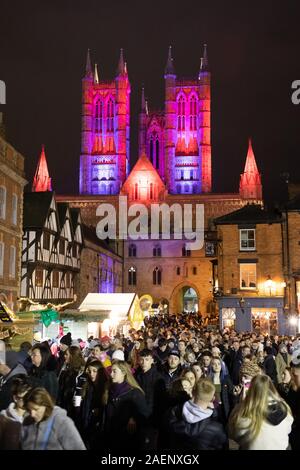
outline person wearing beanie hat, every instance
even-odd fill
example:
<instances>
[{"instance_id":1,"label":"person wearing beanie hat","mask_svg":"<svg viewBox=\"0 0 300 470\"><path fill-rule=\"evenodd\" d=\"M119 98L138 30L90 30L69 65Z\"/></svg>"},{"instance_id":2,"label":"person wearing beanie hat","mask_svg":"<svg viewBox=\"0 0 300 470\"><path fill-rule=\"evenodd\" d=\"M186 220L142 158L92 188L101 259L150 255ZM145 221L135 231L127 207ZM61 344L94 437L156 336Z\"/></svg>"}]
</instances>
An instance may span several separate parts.
<instances>
[{"instance_id":1,"label":"person wearing beanie hat","mask_svg":"<svg viewBox=\"0 0 300 470\"><path fill-rule=\"evenodd\" d=\"M233 388L233 394L243 400L245 398L248 391L251 385L251 383L252 379L258 375L263 373L262 369L254 362L253 361L249 361L244 363L241 367L240 371L241 383Z\"/></svg>"},{"instance_id":2,"label":"person wearing beanie hat","mask_svg":"<svg viewBox=\"0 0 300 470\"><path fill-rule=\"evenodd\" d=\"M67 334L63 336L60 340L60 348L63 352L64 351L69 347L70 347L72 343L72 339L71 334L69 331Z\"/></svg>"}]
</instances>

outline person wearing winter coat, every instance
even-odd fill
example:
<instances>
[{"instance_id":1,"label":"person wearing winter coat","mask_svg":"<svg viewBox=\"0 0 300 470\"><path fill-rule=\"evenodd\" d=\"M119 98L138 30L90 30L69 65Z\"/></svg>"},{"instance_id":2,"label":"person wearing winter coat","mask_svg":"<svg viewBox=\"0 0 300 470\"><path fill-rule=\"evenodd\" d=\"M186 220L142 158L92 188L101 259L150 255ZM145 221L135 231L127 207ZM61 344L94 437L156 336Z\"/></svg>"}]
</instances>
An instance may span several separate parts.
<instances>
[{"instance_id":1,"label":"person wearing winter coat","mask_svg":"<svg viewBox=\"0 0 300 470\"><path fill-rule=\"evenodd\" d=\"M60 373L58 380L58 390L57 405L65 409L68 415L73 419L75 418L75 414L73 402L73 397L74 397L78 379L78 376L82 374L84 370L85 366L85 362L81 352L80 347L74 346L70 346L64 353L65 363L65 367L63 367Z\"/></svg>"},{"instance_id":2,"label":"person wearing winter coat","mask_svg":"<svg viewBox=\"0 0 300 470\"><path fill-rule=\"evenodd\" d=\"M193 398L182 405L179 405L169 410L165 416L163 430L165 438L162 448L173 449L180 452L206 450L224 450L228 448L228 439L223 425L218 419L217 413L214 409L212 401L215 394L215 387L209 378L201 378L196 384L193 394Z\"/></svg>"},{"instance_id":3,"label":"person wearing winter coat","mask_svg":"<svg viewBox=\"0 0 300 470\"><path fill-rule=\"evenodd\" d=\"M227 423L228 417L233 407L233 385L229 375L225 372L228 370L223 367L223 363L220 358L213 357L208 372L208 376L212 381L216 389L214 404L219 413L220 418L224 424Z\"/></svg>"},{"instance_id":4,"label":"person wearing winter coat","mask_svg":"<svg viewBox=\"0 0 300 470\"><path fill-rule=\"evenodd\" d=\"M12 390L13 379L17 377L23 378L23 377L27 376L27 372L22 364L16 364L12 363L10 364L8 360L6 364L0 364L0 411L6 409L12 401Z\"/></svg>"},{"instance_id":5,"label":"person wearing winter coat","mask_svg":"<svg viewBox=\"0 0 300 470\"><path fill-rule=\"evenodd\" d=\"M24 405L24 395L32 388L25 375L24 378L17 377L13 378L11 390L13 400L6 410L2 410L0 414L0 450L20 450L20 435L21 427L26 411Z\"/></svg>"},{"instance_id":6,"label":"person wearing winter coat","mask_svg":"<svg viewBox=\"0 0 300 470\"><path fill-rule=\"evenodd\" d=\"M40 344L37 344L32 347L31 357L33 365L32 369L29 372L29 376L33 387L44 387L56 402L58 391L58 380L56 374L54 370L49 370L49 364L51 361L52 356L51 355L50 349L45 346Z\"/></svg>"},{"instance_id":7,"label":"person wearing winter coat","mask_svg":"<svg viewBox=\"0 0 300 470\"><path fill-rule=\"evenodd\" d=\"M263 364L263 369L266 375L268 375L271 379L275 386L277 385L277 371L276 364L273 353L273 349L269 346L265 346L264 351L264 356L265 356Z\"/></svg>"},{"instance_id":8,"label":"person wearing winter coat","mask_svg":"<svg viewBox=\"0 0 300 470\"><path fill-rule=\"evenodd\" d=\"M178 378L179 378L183 370L183 368L181 364L180 363L180 352L177 350L172 349L174 350L170 350L168 356L167 361L165 365L162 369L161 371L165 384L167 390L171 389L171 384Z\"/></svg>"},{"instance_id":9,"label":"person wearing winter coat","mask_svg":"<svg viewBox=\"0 0 300 470\"><path fill-rule=\"evenodd\" d=\"M142 440L143 436L139 432L146 424L151 411L146 401L144 392L138 384L131 373L130 366L124 361L114 360L112 366L111 381L105 413L105 433L106 449L113 450L136 451L143 446Z\"/></svg>"},{"instance_id":10,"label":"person wearing winter coat","mask_svg":"<svg viewBox=\"0 0 300 470\"><path fill-rule=\"evenodd\" d=\"M74 403L76 407L80 407L78 414L78 427L85 443L88 449L97 449L102 439L104 420L104 411L109 385L109 376L101 361L95 359L88 362L87 364L85 373L81 375L77 381L77 388L74 397ZM82 385L81 392L79 395L78 390L79 383L83 381L84 377L86 379Z\"/></svg>"},{"instance_id":11,"label":"person wearing winter coat","mask_svg":"<svg viewBox=\"0 0 300 470\"><path fill-rule=\"evenodd\" d=\"M237 442L242 450L287 450L289 443L289 437L292 427L293 419L291 411L286 402L280 397L273 384L271 379L267 375L261 374L253 378L251 384L246 396L233 410L229 418L229 434L231 438Z\"/></svg>"},{"instance_id":12,"label":"person wearing winter coat","mask_svg":"<svg viewBox=\"0 0 300 470\"><path fill-rule=\"evenodd\" d=\"M277 371L277 380L278 384L282 383L283 381L284 373L287 367L289 367L291 360L291 356L288 352L286 344L282 342L279 346L279 350L278 353L275 358L276 369Z\"/></svg>"},{"instance_id":13,"label":"person wearing winter coat","mask_svg":"<svg viewBox=\"0 0 300 470\"><path fill-rule=\"evenodd\" d=\"M25 395L25 407L29 416L24 419L21 430L21 450L87 450L71 418L68 417L65 410L55 405L51 396L44 388L35 388Z\"/></svg>"}]
</instances>

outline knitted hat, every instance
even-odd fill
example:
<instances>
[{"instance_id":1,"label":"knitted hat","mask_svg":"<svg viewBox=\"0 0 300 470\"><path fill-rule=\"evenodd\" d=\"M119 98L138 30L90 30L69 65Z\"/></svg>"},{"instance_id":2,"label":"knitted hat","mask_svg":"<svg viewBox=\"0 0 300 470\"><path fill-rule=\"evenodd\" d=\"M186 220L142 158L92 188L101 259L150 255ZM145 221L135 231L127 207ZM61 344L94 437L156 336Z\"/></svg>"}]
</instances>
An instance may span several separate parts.
<instances>
[{"instance_id":1,"label":"knitted hat","mask_svg":"<svg viewBox=\"0 0 300 470\"><path fill-rule=\"evenodd\" d=\"M251 361L247 361L241 366L240 371L241 376L248 376L252 378L261 373L261 369L260 368L256 363Z\"/></svg>"},{"instance_id":2,"label":"knitted hat","mask_svg":"<svg viewBox=\"0 0 300 470\"><path fill-rule=\"evenodd\" d=\"M66 346L71 346L72 342L72 339L71 334L69 331L67 334L60 339L60 343L63 344L68 345Z\"/></svg>"}]
</instances>

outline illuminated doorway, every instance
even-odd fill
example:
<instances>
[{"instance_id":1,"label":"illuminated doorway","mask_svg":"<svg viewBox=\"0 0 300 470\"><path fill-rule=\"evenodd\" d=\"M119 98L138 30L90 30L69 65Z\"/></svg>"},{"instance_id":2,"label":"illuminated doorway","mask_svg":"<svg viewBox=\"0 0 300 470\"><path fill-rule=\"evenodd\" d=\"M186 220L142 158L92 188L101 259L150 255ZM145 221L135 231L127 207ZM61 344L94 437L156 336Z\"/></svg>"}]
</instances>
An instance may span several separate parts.
<instances>
[{"instance_id":1,"label":"illuminated doorway","mask_svg":"<svg viewBox=\"0 0 300 470\"><path fill-rule=\"evenodd\" d=\"M274 335L278 334L278 313L277 308L251 308L252 322L252 326L253 332L270 335Z\"/></svg>"},{"instance_id":2,"label":"illuminated doorway","mask_svg":"<svg viewBox=\"0 0 300 470\"><path fill-rule=\"evenodd\" d=\"M236 319L236 317L235 308L222 308L222 329L226 328L231 329L235 329Z\"/></svg>"},{"instance_id":3,"label":"illuminated doorway","mask_svg":"<svg viewBox=\"0 0 300 470\"><path fill-rule=\"evenodd\" d=\"M198 297L196 292L193 288L189 287L183 287L181 291L183 307L183 311L186 312L198 312Z\"/></svg>"}]
</instances>

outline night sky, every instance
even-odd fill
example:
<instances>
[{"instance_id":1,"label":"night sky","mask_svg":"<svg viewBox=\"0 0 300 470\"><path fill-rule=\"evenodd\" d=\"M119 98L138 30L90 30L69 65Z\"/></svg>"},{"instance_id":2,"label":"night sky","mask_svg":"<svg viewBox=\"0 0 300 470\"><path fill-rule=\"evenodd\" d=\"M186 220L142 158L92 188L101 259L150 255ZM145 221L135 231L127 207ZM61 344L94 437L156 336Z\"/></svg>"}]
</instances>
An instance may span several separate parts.
<instances>
[{"instance_id":1,"label":"night sky","mask_svg":"<svg viewBox=\"0 0 300 470\"><path fill-rule=\"evenodd\" d=\"M31 184L42 143L46 145L46 154L54 188L57 193L77 193L81 126L81 80L84 72L87 48L91 49L92 61L98 63L100 78L109 79L115 75L120 47L124 48L132 90L131 97L131 168L137 157L137 127L141 85L144 84L150 110L162 108L164 103L164 71L169 43L173 46L173 55L177 76L197 76L204 43L208 43L208 55L212 78L212 155L214 192L234 192L238 190L239 176L245 164L248 136L252 137L255 156L263 178L264 195L267 200L284 198L284 184L280 174L288 171L293 182L300 181L300 105L296 106L291 103L291 83L300 77L300 36L299 32L300 2L276 0L246 1L185 0L181 2L165 0L138 1L94 0L85 1L63 0L30 0L24 1L0 0L0 79L7 83L7 104L0 107L4 113L8 141L26 157L26 175Z\"/></svg>"}]
</instances>

